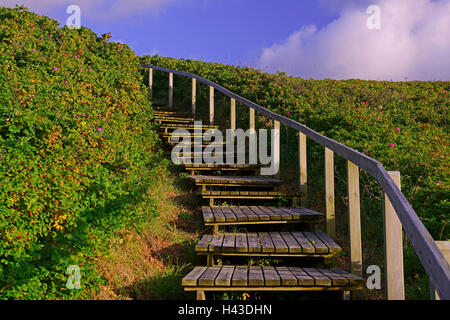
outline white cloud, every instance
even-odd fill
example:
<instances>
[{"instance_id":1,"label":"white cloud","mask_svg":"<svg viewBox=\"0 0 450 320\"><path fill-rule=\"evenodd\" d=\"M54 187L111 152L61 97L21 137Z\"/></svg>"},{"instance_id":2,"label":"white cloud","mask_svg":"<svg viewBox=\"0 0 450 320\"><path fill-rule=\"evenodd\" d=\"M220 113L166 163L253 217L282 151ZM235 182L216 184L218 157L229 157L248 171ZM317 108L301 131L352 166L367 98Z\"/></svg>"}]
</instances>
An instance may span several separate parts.
<instances>
[{"instance_id":1,"label":"white cloud","mask_svg":"<svg viewBox=\"0 0 450 320\"><path fill-rule=\"evenodd\" d=\"M444 80L450 80L450 1L416 0L373 0L372 3L381 6L381 30L369 30L365 24L369 16L366 12L367 6L349 6L341 8L340 16L325 27L319 30L313 25L302 27L282 43L263 50L258 67L266 71L273 72L279 69L291 75L320 79L327 78L344 79L353 78L383 80Z\"/></svg>"},{"instance_id":2,"label":"white cloud","mask_svg":"<svg viewBox=\"0 0 450 320\"><path fill-rule=\"evenodd\" d=\"M175 2L180 2L183 0L1 0L0 5L7 7L15 7L15 4L24 5L35 12L48 15L56 9L63 9L65 13L65 8L70 5L78 5L82 11L82 15L92 18L96 18L102 20L121 18L139 14L148 14L155 15L159 13L163 7L164 7Z\"/></svg>"}]
</instances>

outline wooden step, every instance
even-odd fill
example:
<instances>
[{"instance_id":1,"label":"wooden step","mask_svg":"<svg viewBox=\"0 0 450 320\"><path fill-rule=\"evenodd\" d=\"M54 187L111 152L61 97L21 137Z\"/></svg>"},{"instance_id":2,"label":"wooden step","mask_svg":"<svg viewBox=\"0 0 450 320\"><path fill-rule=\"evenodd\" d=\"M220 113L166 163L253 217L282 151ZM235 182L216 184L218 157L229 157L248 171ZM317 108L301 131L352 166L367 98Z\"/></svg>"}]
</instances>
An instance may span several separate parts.
<instances>
[{"instance_id":1,"label":"wooden step","mask_svg":"<svg viewBox=\"0 0 450 320\"><path fill-rule=\"evenodd\" d=\"M166 134L178 129L182 129L184 130L191 131L191 133L194 129L198 129L199 127L189 123L163 123L158 129L158 131L163 132ZM204 131L214 129L219 130L220 128L219 126L209 125L202 125L201 128L203 133Z\"/></svg>"},{"instance_id":2,"label":"wooden step","mask_svg":"<svg viewBox=\"0 0 450 320\"><path fill-rule=\"evenodd\" d=\"M188 123L193 124L194 120L193 118L183 117L155 117L155 122L160 124L165 123Z\"/></svg>"},{"instance_id":3,"label":"wooden step","mask_svg":"<svg viewBox=\"0 0 450 320\"><path fill-rule=\"evenodd\" d=\"M178 116L182 117L187 116L192 117L192 114L187 113L179 111L163 111L157 110L153 112L154 116Z\"/></svg>"},{"instance_id":4,"label":"wooden step","mask_svg":"<svg viewBox=\"0 0 450 320\"><path fill-rule=\"evenodd\" d=\"M361 290L364 283L364 278L352 274L341 269L302 268L298 267L278 266L274 267L270 266L212 266L210 267L196 267L182 279L182 285L186 291L198 291L202 292L207 291L319 291L338 290L342 291L353 290Z\"/></svg>"},{"instance_id":5,"label":"wooden step","mask_svg":"<svg viewBox=\"0 0 450 320\"><path fill-rule=\"evenodd\" d=\"M282 181L280 180L262 176L215 176L197 175L193 175L188 178L194 181L196 185L203 186L201 185L216 186L262 186L266 187L268 186L279 185Z\"/></svg>"},{"instance_id":6,"label":"wooden step","mask_svg":"<svg viewBox=\"0 0 450 320\"><path fill-rule=\"evenodd\" d=\"M165 132L160 134L161 137L168 139L172 137L172 136L183 137L189 137L193 140L196 136L198 138L211 137L213 138L214 131L221 131L218 129L212 129L211 128L212 132L211 131L206 134L205 132L178 132L176 135L172 132Z\"/></svg>"},{"instance_id":7,"label":"wooden step","mask_svg":"<svg viewBox=\"0 0 450 320\"><path fill-rule=\"evenodd\" d=\"M218 199L227 199L231 200L236 199L245 199L249 200L260 199L273 200L284 199L293 201L293 202L302 197L301 193L278 192L276 191L249 191L237 190L233 191L223 190L218 191L206 190L202 190L196 193L204 199L209 199L210 206L214 206L215 200Z\"/></svg>"},{"instance_id":8,"label":"wooden step","mask_svg":"<svg viewBox=\"0 0 450 320\"><path fill-rule=\"evenodd\" d=\"M183 164L184 168L190 172L192 176L196 173L194 172L203 171L248 171L256 174L260 169L262 165L240 164L229 164L231 165L223 164L189 164ZM226 160L226 154L225 157Z\"/></svg>"},{"instance_id":9,"label":"wooden step","mask_svg":"<svg viewBox=\"0 0 450 320\"><path fill-rule=\"evenodd\" d=\"M205 225L226 225L249 224L295 223L306 222L318 222L324 219L324 214L305 208L281 207L244 206L202 206L202 214Z\"/></svg>"},{"instance_id":10,"label":"wooden step","mask_svg":"<svg viewBox=\"0 0 450 320\"><path fill-rule=\"evenodd\" d=\"M195 248L197 253L201 255L217 255L252 256L305 257L319 257L328 258L335 255L343 249L323 232L312 233L312 232L256 232L254 233L229 233L210 235L204 235L197 244Z\"/></svg>"},{"instance_id":11,"label":"wooden step","mask_svg":"<svg viewBox=\"0 0 450 320\"><path fill-rule=\"evenodd\" d=\"M223 150L226 150L226 141L220 142L216 142L202 141L200 145L192 139L191 140L191 141L186 143L182 143L183 142L183 138L182 136L179 140L181 141L176 142L171 139L171 137L162 137L164 141L168 144L173 145L177 145L181 143L181 146L186 146L194 148L196 146L204 148L210 146L211 148L214 147L223 148Z\"/></svg>"},{"instance_id":12,"label":"wooden step","mask_svg":"<svg viewBox=\"0 0 450 320\"><path fill-rule=\"evenodd\" d=\"M262 166L258 164L185 164L184 167L188 170L196 170L200 171L205 170L205 171L212 170L224 171L228 170L232 171L243 170L259 170Z\"/></svg>"}]
</instances>

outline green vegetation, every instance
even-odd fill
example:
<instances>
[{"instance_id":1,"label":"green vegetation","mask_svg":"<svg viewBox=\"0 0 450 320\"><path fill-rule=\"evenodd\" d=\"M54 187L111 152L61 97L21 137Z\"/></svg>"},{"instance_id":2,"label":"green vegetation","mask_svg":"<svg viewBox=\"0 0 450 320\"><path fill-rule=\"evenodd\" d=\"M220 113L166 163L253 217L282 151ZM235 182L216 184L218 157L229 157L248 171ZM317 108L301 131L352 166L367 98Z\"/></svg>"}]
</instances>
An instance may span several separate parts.
<instances>
[{"instance_id":1,"label":"green vegetation","mask_svg":"<svg viewBox=\"0 0 450 320\"><path fill-rule=\"evenodd\" d=\"M108 249L108 240L115 232L124 228L137 228L159 214L154 200L147 192L166 165L156 150L158 139L151 125L152 111L139 68L139 60L127 45L107 42L108 35L99 38L88 29L70 30L66 27L58 29L58 22L32 13L23 8L8 9L0 7L0 122L0 298L5 299L53 299L86 298L94 294L103 279L92 265L97 256ZM66 270L69 265L80 265L82 290L66 290Z\"/></svg>"},{"instance_id":2,"label":"green vegetation","mask_svg":"<svg viewBox=\"0 0 450 320\"><path fill-rule=\"evenodd\" d=\"M253 69L197 61L151 56L144 56L142 62L193 73L215 82L232 91L273 111L296 120L324 135L360 151L382 162L387 170L397 170L401 172L402 190L435 240L449 240L450 204L448 124L450 99L450 82L399 82L348 80L344 81L328 80L307 80L287 76L283 73L269 74ZM383 265L383 232L381 190L375 179L362 172L361 177L364 265L374 264ZM323 147L310 142L308 148L309 206L324 210ZM405 274L407 278L407 297L424 297L428 295L427 278L410 242L405 240ZM290 129L282 128L282 177L296 187L297 149L297 134ZM347 233L345 212L346 204L346 168L344 159L336 156L336 191L337 207L341 214L337 217L340 236ZM190 105L190 79L174 76L174 104ZM216 119L227 126L229 117L229 99L216 92ZM155 98L167 98L167 74L155 71ZM199 85L197 90L198 108L201 114L206 114L208 102L208 88L204 85ZM248 128L248 108L240 105L238 127ZM269 120L258 116L258 128L272 125ZM341 245L346 243L345 238L339 238Z\"/></svg>"},{"instance_id":3,"label":"green vegetation","mask_svg":"<svg viewBox=\"0 0 450 320\"><path fill-rule=\"evenodd\" d=\"M278 113L294 118L327 136L363 152L382 162L388 170L400 170L402 175L402 190L435 239L449 239L449 153L447 121L448 115L450 82L412 82L398 83L354 80L310 80L263 73L257 70L203 62L146 56L140 60L127 45L108 42L109 34L98 37L88 29L72 30L58 27L57 21L28 12L25 8L8 9L0 7L0 176L0 299L165 298L184 297L179 285L184 266L194 259L192 244L196 238L199 219L169 198L177 198L182 191L167 171L167 164L158 151L159 140L151 124L152 110L139 61L196 73ZM382 238L381 193L374 180L362 173L364 264L382 264ZM320 208L323 204L323 147L308 143L310 207ZM428 294L426 278L409 242L405 241L406 274L408 278L408 297L422 297ZM295 186L296 150L296 133L285 129L282 136L282 176ZM337 158L336 169L338 209L345 212L345 162ZM190 79L175 77L175 103L189 106ZM66 268L77 264L81 269L81 290L68 290ZM155 97L165 98L167 74L155 71ZM228 117L228 100L217 97L216 117L226 124ZM199 111L207 106L208 89L203 87L198 90ZM345 214L337 217L339 234L345 234ZM248 123L247 112L243 109L238 114L240 124ZM259 116L258 128L272 124ZM183 201L192 202L188 195Z\"/></svg>"}]
</instances>

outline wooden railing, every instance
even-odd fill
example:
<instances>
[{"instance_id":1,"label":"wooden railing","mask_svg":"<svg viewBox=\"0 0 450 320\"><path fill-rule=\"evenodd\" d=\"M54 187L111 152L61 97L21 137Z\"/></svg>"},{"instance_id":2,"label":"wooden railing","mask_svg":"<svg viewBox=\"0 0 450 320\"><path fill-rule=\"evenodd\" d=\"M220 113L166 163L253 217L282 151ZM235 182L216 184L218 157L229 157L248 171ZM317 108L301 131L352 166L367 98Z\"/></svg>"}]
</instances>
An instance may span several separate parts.
<instances>
[{"instance_id":1,"label":"wooden railing","mask_svg":"<svg viewBox=\"0 0 450 320\"><path fill-rule=\"evenodd\" d=\"M209 122L214 123L214 89L231 98L231 128L236 129L236 101L250 108L250 125L254 130L255 124L255 111L273 120L275 129L279 129L281 123L299 132L299 179L300 189L303 195L302 203L306 198L307 175L306 150L307 137L325 148L325 181L327 231L330 237L335 237L334 178L334 152L347 160L347 167L350 252L351 272L362 277L362 256L360 210L359 173L361 168L377 180L385 194L384 213L385 257L386 293L388 299L404 299L403 251L402 236L402 227L410 240L429 277L431 284L441 299L450 299L450 270L449 265L444 256L437 246L432 237L400 190L400 172L387 172L381 163L349 147L324 136L298 122L270 111L230 91L219 85L192 73L179 71L157 66L142 64L141 67L149 68L149 92L151 97L153 89L153 69L169 73L169 108L173 103L173 74L192 78L192 114L196 113L196 80L210 87L209 102ZM275 139L277 147L274 156L275 162L280 162L279 135Z\"/></svg>"}]
</instances>

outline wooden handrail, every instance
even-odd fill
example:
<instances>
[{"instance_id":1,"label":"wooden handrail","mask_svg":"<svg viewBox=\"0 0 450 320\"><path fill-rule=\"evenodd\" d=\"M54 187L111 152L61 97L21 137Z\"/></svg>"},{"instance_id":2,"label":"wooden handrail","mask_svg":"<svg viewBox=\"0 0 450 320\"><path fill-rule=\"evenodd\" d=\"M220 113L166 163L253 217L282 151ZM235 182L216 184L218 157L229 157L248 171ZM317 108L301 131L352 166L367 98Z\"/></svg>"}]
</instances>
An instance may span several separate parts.
<instances>
[{"instance_id":1,"label":"wooden handrail","mask_svg":"<svg viewBox=\"0 0 450 320\"><path fill-rule=\"evenodd\" d=\"M356 165L364 170L378 181L381 186L383 191L388 197L399 219L406 234L410 240L429 277L431 282L441 299L450 300L450 267L444 256L404 195L380 162L367 156L356 150L322 135L306 126L291 119L275 113L230 91L219 85L209 80L203 78L195 74L147 64L141 64L141 67L170 73L195 79L213 88L227 96L249 107L275 121L290 127L304 134L309 138L326 148L330 150Z\"/></svg>"}]
</instances>

